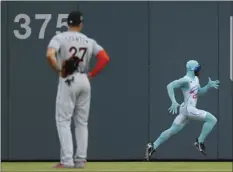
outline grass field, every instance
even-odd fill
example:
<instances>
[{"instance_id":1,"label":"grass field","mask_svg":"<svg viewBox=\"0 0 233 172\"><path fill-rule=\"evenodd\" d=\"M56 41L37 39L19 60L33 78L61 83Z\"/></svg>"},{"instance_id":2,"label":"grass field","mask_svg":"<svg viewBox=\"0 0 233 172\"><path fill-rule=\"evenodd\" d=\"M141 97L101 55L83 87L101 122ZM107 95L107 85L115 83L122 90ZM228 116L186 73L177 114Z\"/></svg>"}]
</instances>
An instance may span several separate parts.
<instances>
[{"instance_id":1,"label":"grass field","mask_svg":"<svg viewBox=\"0 0 233 172\"><path fill-rule=\"evenodd\" d=\"M88 162L85 169L53 169L52 166L56 163L47 163L49 162L43 163L39 162L37 163L27 162L23 163L13 162L6 162L2 164L2 171L5 172L54 172L56 171L61 172L78 171L83 172L81 171L88 172L232 172L232 162Z\"/></svg>"}]
</instances>

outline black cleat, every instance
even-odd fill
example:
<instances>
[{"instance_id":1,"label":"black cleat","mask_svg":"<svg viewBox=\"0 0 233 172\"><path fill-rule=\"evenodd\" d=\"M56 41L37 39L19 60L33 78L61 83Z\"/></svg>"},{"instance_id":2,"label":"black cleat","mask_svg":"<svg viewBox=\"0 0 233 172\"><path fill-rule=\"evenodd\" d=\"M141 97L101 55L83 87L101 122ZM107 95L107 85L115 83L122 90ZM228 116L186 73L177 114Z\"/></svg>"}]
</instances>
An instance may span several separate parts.
<instances>
[{"instance_id":1,"label":"black cleat","mask_svg":"<svg viewBox=\"0 0 233 172\"><path fill-rule=\"evenodd\" d=\"M150 160L151 157L155 151L155 149L153 147L153 143L148 143L146 146L145 160L147 161L151 161Z\"/></svg>"},{"instance_id":2,"label":"black cleat","mask_svg":"<svg viewBox=\"0 0 233 172\"><path fill-rule=\"evenodd\" d=\"M201 143L200 144L197 138L196 141L194 144L199 152L200 152L204 155L206 156L206 152L204 143L203 142Z\"/></svg>"}]
</instances>

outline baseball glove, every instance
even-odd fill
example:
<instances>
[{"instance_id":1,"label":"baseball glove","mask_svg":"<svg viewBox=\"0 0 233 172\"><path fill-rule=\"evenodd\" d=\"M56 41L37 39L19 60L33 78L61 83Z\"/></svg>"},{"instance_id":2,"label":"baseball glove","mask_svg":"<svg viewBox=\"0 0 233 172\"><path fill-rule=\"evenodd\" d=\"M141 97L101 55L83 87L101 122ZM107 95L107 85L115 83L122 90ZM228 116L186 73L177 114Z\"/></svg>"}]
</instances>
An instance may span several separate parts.
<instances>
[{"instance_id":1,"label":"baseball glove","mask_svg":"<svg viewBox=\"0 0 233 172\"><path fill-rule=\"evenodd\" d=\"M64 61L63 60L62 66L61 75L64 79L65 78L70 75L73 74L78 67L80 60L80 59L76 57L72 57L68 59Z\"/></svg>"}]
</instances>

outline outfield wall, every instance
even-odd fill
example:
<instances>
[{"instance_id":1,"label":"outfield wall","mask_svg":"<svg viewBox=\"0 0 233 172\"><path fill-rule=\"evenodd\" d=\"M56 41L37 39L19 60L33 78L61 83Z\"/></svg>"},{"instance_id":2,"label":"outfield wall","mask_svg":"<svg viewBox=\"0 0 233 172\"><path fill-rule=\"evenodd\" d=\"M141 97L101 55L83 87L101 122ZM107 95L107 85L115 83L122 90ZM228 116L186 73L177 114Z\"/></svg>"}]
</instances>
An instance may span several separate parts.
<instances>
[{"instance_id":1,"label":"outfield wall","mask_svg":"<svg viewBox=\"0 0 233 172\"><path fill-rule=\"evenodd\" d=\"M229 77L230 67L229 63L230 49L230 24L229 19L233 12L233 2L227 2L2 2L1 12L2 20L2 52L1 57L2 63L2 111L1 115L2 127L1 139L2 160L55 160L59 158L59 146L54 117L56 92L57 88L57 79L47 63L45 55L47 44L56 31L63 31L65 27L60 28L64 18L69 11L79 9L84 13L85 22L84 33L97 40L108 52L111 57L111 62L104 72L92 81L92 100L89 126L90 132L88 160L110 160L143 159L145 144L159 136L160 132L169 127L175 116L169 115L167 110L171 104L167 95L166 86L169 82L185 74L185 64L188 59L197 59L202 65L201 85L207 84L209 75L212 79L221 79L220 91L212 90L199 100L198 107L214 114L218 118L218 123L206 142L210 159L232 159L232 84ZM181 133L162 146L157 153L157 159L177 159L202 160L203 156L198 153L193 146L194 141L201 131L202 123L198 122L191 122ZM181 100L181 93L177 90L177 100ZM45 18L48 23L46 27L44 23ZM20 27L18 21L25 24Z\"/></svg>"}]
</instances>

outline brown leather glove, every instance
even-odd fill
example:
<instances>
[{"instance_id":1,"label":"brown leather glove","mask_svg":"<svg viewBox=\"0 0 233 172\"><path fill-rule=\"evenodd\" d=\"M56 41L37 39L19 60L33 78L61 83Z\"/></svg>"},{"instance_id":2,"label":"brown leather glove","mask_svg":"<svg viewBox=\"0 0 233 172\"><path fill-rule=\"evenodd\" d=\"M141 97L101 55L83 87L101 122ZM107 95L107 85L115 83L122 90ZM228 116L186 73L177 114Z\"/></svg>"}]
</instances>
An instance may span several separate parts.
<instances>
[{"instance_id":1,"label":"brown leather glove","mask_svg":"<svg viewBox=\"0 0 233 172\"><path fill-rule=\"evenodd\" d=\"M78 67L80 60L80 59L76 57L72 57L64 61L63 62L62 64L61 77L65 78L70 75L74 73Z\"/></svg>"}]
</instances>

